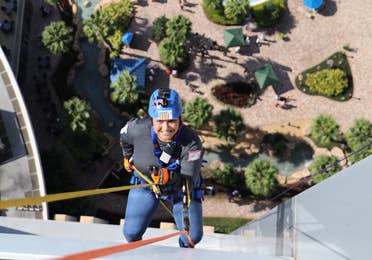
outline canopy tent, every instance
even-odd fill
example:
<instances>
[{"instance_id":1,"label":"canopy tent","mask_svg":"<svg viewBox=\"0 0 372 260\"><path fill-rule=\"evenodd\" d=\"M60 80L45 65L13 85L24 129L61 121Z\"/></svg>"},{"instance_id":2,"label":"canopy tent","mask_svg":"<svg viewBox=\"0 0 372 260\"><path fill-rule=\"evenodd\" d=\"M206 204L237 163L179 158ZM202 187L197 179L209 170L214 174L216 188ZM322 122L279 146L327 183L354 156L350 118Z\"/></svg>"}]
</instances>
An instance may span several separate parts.
<instances>
[{"instance_id":1,"label":"canopy tent","mask_svg":"<svg viewBox=\"0 0 372 260\"><path fill-rule=\"evenodd\" d=\"M313 9L317 9L322 5L324 0L304 0L304 5L308 7L309 8Z\"/></svg>"},{"instance_id":2,"label":"canopy tent","mask_svg":"<svg viewBox=\"0 0 372 260\"><path fill-rule=\"evenodd\" d=\"M130 46L130 44L134 36L134 33L130 32L126 32L123 36L121 40L122 43L128 46Z\"/></svg>"},{"instance_id":3,"label":"canopy tent","mask_svg":"<svg viewBox=\"0 0 372 260\"><path fill-rule=\"evenodd\" d=\"M274 85L280 82L278 78L275 73L271 64L266 64L266 65L260 68L255 71L255 78L261 90L264 90L267 86L272 85Z\"/></svg>"},{"instance_id":4,"label":"canopy tent","mask_svg":"<svg viewBox=\"0 0 372 260\"><path fill-rule=\"evenodd\" d=\"M238 28L234 29L225 29L224 32L224 36L225 46L228 47L243 46L245 45L243 33L241 28Z\"/></svg>"},{"instance_id":5,"label":"canopy tent","mask_svg":"<svg viewBox=\"0 0 372 260\"><path fill-rule=\"evenodd\" d=\"M112 61L110 76L110 81L115 83L118 79L120 75L124 70L128 70L130 74L136 76L137 80L137 85L136 92L139 93L143 93L145 92L144 85L145 87L146 71L146 67L148 62L146 58L132 59L127 59L113 58Z\"/></svg>"}]
</instances>

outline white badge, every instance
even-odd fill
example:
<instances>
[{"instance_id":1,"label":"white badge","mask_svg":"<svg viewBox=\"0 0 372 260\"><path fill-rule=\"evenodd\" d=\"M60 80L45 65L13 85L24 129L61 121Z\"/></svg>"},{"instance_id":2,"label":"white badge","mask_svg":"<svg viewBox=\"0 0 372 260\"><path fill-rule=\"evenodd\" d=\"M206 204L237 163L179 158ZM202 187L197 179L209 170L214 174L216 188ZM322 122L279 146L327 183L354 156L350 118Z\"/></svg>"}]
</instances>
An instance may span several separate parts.
<instances>
[{"instance_id":1,"label":"white badge","mask_svg":"<svg viewBox=\"0 0 372 260\"><path fill-rule=\"evenodd\" d=\"M171 155L170 155L163 151L162 154L161 154L159 159L163 162L167 164L168 164L171 158Z\"/></svg>"}]
</instances>

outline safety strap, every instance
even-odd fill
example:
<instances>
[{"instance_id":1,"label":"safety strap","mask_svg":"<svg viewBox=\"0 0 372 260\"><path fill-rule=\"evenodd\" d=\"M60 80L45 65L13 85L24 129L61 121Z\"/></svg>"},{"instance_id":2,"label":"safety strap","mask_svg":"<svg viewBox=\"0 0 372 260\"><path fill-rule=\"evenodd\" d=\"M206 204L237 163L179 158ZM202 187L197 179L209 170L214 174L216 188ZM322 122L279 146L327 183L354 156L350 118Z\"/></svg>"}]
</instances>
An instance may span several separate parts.
<instances>
[{"instance_id":1,"label":"safety strap","mask_svg":"<svg viewBox=\"0 0 372 260\"><path fill-rule=\"evenodd\" d=\"M185 234L185 231L179 231L174 233L173 233L159 237L149 239L145 240L141 240L124 244L113 246L97 249L74 254L67 255L63 257L54 259L55 260L83 260L90 259L107 256L113 254L122 252L130 250L146 245L164 240L174 236Z\"/></svg>"},{"instance_id":2,"label":"safety strap","mask_svg":"<svg viewBox=\"0 0 372 260\"><path fill-rule=\"evenodd\" d=\"M133 168L140 177L144 180L150 185L151 185L152 188L154 192L157 196L161 193L159 187L151 181L148 177L135 167L135 165L132 165Z\"/></svg>"},{"instance_id":3,"label":"safety strap","mask_svg":"<svg viewBox=\"0 0 372 260\"><path fill-rule=\"evenodd\" d=\"M186 230L186 236L190 246L193 248L195 247L195 243L193 242L191 237L190 234L190 223L189 210L191 202L190 194L191 194L189 186L188 178L185 178L185 184L183 188L183 212L183 227L185 232Z\"/></svg>"},{"instance_id":4,"label":"safety strap","mask_svg":"<svg viewBox=\"0 0 372 260\"><path fill-rule=\"evenodd\" d=\"M153 148L154 154L157 159L158 163L161 166L159 167L164 167L168 169L169 170L176 170L179 165L178 160L172 157L170 158L170 162L166 164L160 159L163 152L160 148L160 144L159 144L157 136L152 126L151 129L151 136L153 144ZM179 142L181 134L183 128L183 124L181 122L179 129L173 142L171 144L176 146Z\"/></svg>"},{"instance_id":5,"label":"safety strap","mask_svg":"<svg viewBox=\"0 0 372 260\"><path fill-rule=\"evenodd\" d=\"M127 190L135 188L139 188L151 186L151 184L143 184L139 185L136 185L116 187L110 188L85 190L81 191L69 192L53 194L43 196L18 199L8 200L0 200L0 209L4 209L14 207L26 205L36 205L45 202L51 202L83 197L94 195L104 194L109 193Z\"/></svg>"}]
</instances>

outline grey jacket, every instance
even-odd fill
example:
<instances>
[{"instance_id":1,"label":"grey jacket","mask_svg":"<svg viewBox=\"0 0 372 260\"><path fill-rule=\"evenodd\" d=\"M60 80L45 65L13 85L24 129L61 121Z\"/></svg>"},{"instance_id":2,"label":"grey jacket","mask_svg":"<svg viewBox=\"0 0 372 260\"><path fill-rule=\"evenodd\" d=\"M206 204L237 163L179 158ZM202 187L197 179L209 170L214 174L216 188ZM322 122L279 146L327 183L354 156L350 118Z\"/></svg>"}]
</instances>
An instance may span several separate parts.
<instances>
[{"instance_id":1,"label":"grey jacket","mask_svg":"<svg viewBox=\"0 0 372 260\"><path fill-rule=\"evenodd\" d=\"M158 161L154 153L154 145L151 136L151 121L150 117L145 119L133 119L127 122L127 124L120 130L120 142L124 157L128 158L133 157L133 163L141 172L150 177L149 167L154 165L159 166ZM194 184L199 177L202 160L203 151L201 142L199 137L192 129L184 125L182 127L181 134L177 143L175 151L173 154L172 158L179 160L180 169L179 171L181 175L190 176ZM161 149L167 144L158 141Z\"/></svg>"}]
</instances>

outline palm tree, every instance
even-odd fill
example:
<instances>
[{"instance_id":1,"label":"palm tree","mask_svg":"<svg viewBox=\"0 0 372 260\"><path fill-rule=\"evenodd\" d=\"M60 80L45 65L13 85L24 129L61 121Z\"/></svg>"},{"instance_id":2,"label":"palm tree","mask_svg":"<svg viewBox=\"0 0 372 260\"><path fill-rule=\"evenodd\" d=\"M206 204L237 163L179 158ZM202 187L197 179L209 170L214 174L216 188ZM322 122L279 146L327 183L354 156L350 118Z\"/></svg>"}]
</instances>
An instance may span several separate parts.
<instances>
[{"instance_id":1,"label":"palm tree","mask_svg":"<svg viewBox=\"0 0 372 260\"><path fill-rule=\"evenodd\" d=\"M249 7L249 1L245 0L227 0L225 4L224 11L225 17L228 19L233 19L237 17L245 17L248 15Z\"/></svg>"},{"instance_id":2,"label":"palm tree","mask_svg":"<svg viewBox=\"0 0 372 260\"><path fill-rule=\"evenodd\" d=\"M121 45L121 41L120 40L123 33L128 29L130 22L134 15L134 7L129 0L121 0L121 1L109 4L102 9L98 10L91 14L90 18L83 21L83 30L88 39L89 42L96 40L103 43L107 49L108 49L111 53L114 49L116 53L119 53Z\"/></svg>"},{"instance_id":3,"label":"palm tree","mask_svg":"<svg viewBox=\"0 0 372 260\"><path fill-rule=\"evenodd\" d=\"M214 118L214 130L217 135L218 138L227 140L228 141L235 141L240 134L241 134L245 127L240 112L234 110L234 109L229 108L226 110L222 110L219 115Z\"/></svg>"},{"instance_id":4,"label":"palm tree","mask_svg":"<svg viewBox=\"0 0 372 260\"><path fill-rule=\"evenodd\" d=\"M181 15L177 15L172 19L167 22L166 27L167 25L166 33L167 37L168 37L180 42L184 42L184 40L190 36L191 30L191 23L189 19Z\"/></svg>"},{"instance_id":5,"label":"palm tree","mask_svg":"<svg viewBox=\"0 0 372 260\"><path fill-rule=\"evenodd\" d=\"M70 125L72 130L75 131L81 131L85 132L87 130L87 126L90 115L89 111L90 109L88 105L85 101L78 98L78 97L74 97L69 100L64 102L64 107L67 113L70 116L71 120Z\"/></svg>"},{"instance_id":6,"label":"palm tree","mask_svg":"<svg viewBox=\"0 0 372 260\"><path fill-rule=\"evenodd\" d=\"M346 131L344 136L347 144L353 152L359 150L364 146L372 142L372 123L364 119L357 119L350 128ZM350 162L354 163L362 159L363 159L372 154L372 145L359 153L354 155L350 158Z\"/></svg>"},{"instance_id":7,"label":"palm tree","mask_svg":"<svg viewBox=\"0 0 372 260\"><path fill-rule=\"evenodd\" d=\"M184 44L182 42L176 41L168 37L163 39L159 45L160 57L161 62L170 67L171 68L175 68L185 60L186 56L186 48Z\"/></svg>"},{"instance_id":8,"label":"palm tree","mask_svg":"<svg viewBox=\"0 0 372 260\"><path fill-rule=\"evenodd\" d=\"M128 70L124 70L120 75L117 81L113 82L110 86L113 90L111 94L111 98L113 102L123 105L128 104L133 104L138 101L139 97L139 93L136 93L137 84L137 80L136 76L130 74Z\"/></svg>"},{"instance_id":9,"label":"palm tree","mask_svg":"<svg viewBox=\"0 0 372 260\"><path fill-rule=\"evenodd\" d=\"M185 109L185 116L190 125L196 128L199 128L204 125L211 119L213 107L208 101L207 99L202 99L204 98L197 97L192 101L188 103Z\"/></svg>"},{"instance_id":10,"label":"palm tree","mask_svg":"<svg viewBox=\"0 0 372 260\"><path fill-rule=\"evenodd\" d=\"M316 117L311 126L311 138L318 146L323 147L330 149L333 144L339 140L340 133L339 128L339 126L333 118L333 117L323 114L321 114L317 117Z\"/></svg>"},{"instance_id":11,"label":"palm tree","mask_svg":"<svg viewBox=\"0 0 372 260\"><path fill-rule=\"evenodd\" d=\"M155 19L153 23L153 39L158 42L159 42L166 37L166 25L169 20L169 19L164 16L166 15L164 15Z\"/></svg>"},{"instance_id":12,"label":"palm tree","mask_svg":"<svg viewBox=\"0 0 372 260\"><path fill-rule=\"evenodd\" d=\"M279 186L277 178L279 171L277 167L271 163L271 161L263 159L256 159L248 166L245 172L245 182L247 187L254 195L266 198L268 198L275 194Z\"/></svg>"},{"instance_id":13,"label":"palm tree","mask_svg":"<svg viewBox=\"0 0 372 260\"><path fill-rule=\"evenodd\" d=\"M334 174L338 172L343 168L337 163L338 159L337 157L333 155L329 156L325 155L318 155L314 160L309 167L309 170L312 175L316 175L312 178L312 184L316 184L324 180ZM327 167L330 167L325 171L324 169Z\"/></svg>"},{"instance_id":14,"label":"palm tree","mask_svg":"<svg viewBox=\"0 0 372 260\"><path fill-rule=\"evenodd\" d=\"M46 26L43 31L42 34L42 42L45 47L52 53L54 54L58 54L65 53L69 51L73 40L72 33L72 28L66 26L66 25L63 21L59 21L57 22L51 22L50 25Z\"/></svg>"},{"instance_id":15,"label":"palm tree","mask_svg":"<svg viewBox=\"0 0 372 260\"><path fill-rule=\"evenodd\" d=\"M111 43L106 39L109 35L110 30L109 26L110 25L105 22L109 19L107 12L102 12L104 11L97 10L96 12L91 14L90 18L83 21L83 31L87 37L88 41L92 43L96 40L103 43L107 49L111 52L112 51L112 47Z\"/></svg>"}]
</instances>

